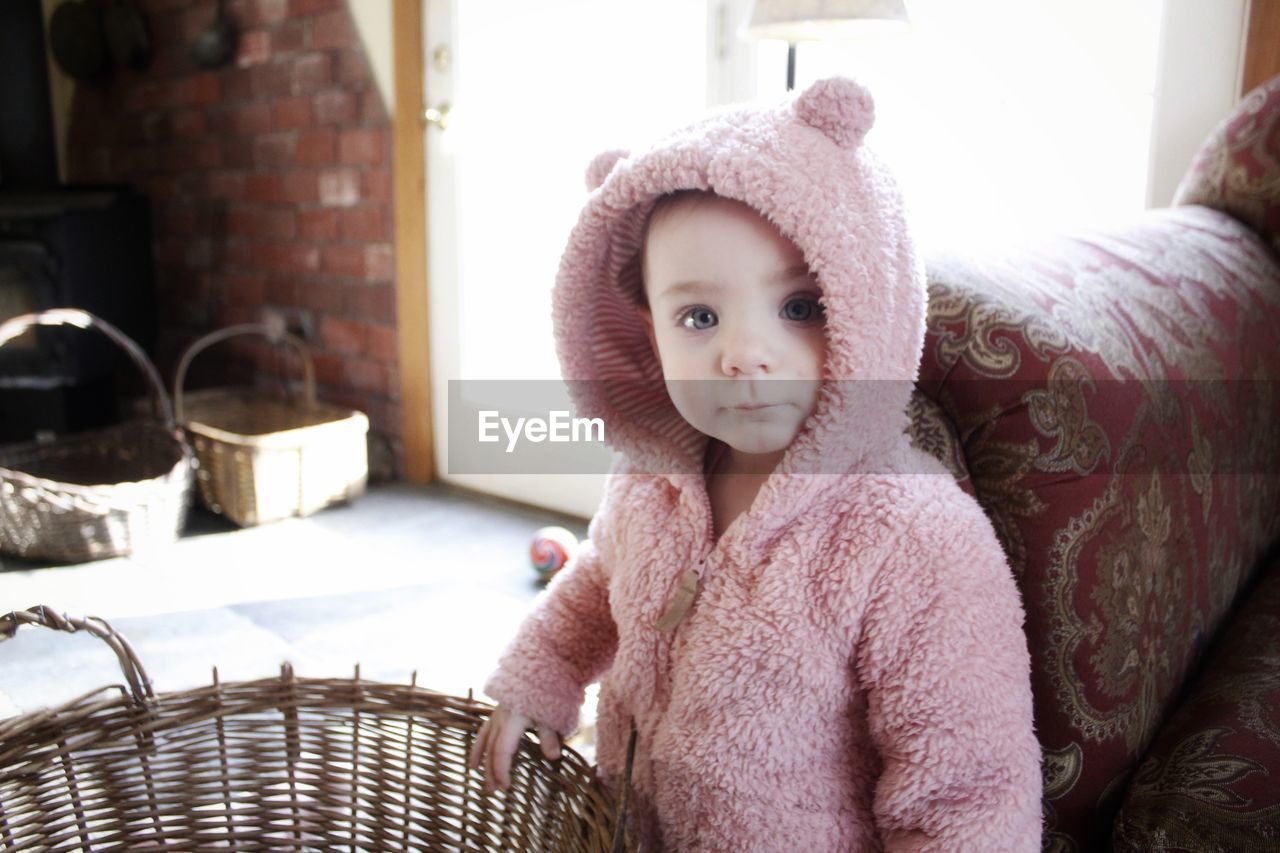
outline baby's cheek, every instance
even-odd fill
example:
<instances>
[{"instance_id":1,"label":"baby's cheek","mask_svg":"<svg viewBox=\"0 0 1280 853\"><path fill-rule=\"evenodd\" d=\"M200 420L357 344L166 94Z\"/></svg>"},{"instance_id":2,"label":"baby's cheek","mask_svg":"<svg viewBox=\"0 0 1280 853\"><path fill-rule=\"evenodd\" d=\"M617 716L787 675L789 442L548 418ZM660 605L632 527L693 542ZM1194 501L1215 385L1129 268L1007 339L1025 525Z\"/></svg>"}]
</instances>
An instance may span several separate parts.
<instances>
[{"instance_id":1,"label":"baby's cheek","mask_svg":"<svg viewBox=\"0 0 1280 853\"><path fill-rule=\"evenodd\" d=\"M672 379L668 377L667 387L669 395L677 410L686 421L701 431L707 431L707 400L711 389L707 380L699 381L691 379Z\"/></svg>"},{"instance_id":2,"label":"baby's cheek","mask_svg":"<svg viewBox=\"0 0 1280 853\"><path fill-rule=\"evenodd\" d=\"M698 371L700 367L698 354L688 342L670 330L657 337L658 354L664 377L669 380L686 380L698 378Z\"/></svg>"},{"instance_id":3,"label":"baby's cheek","mask_svg":"<svg viewBox=\"0 0 1280 853\"><path fill-rule=\"evenodd\" d=\"M822 378L826 359L827 349L825 329L821 324L803 328L800 333L799 349L800 373L802 378L818 380Z\"/></svg>"}]
</instances>

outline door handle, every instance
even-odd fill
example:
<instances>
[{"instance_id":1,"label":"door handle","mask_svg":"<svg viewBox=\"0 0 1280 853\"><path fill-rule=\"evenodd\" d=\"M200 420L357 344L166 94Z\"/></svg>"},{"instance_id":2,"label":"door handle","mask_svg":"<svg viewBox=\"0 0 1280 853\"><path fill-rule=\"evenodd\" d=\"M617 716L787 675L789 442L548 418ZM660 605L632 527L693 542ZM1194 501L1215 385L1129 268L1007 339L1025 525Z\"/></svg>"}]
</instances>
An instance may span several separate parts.
<instances>
[{"instance_id":1,"label":"door handle","mask_svg":"<svg viewBox=\"0 0 1280 853\"><path fill-rule=\"evenodd\" d=\"M429 107L424 110L423 114L423 118L426 123L437 125L442 131L447 129L451 106L448 102L443 102L437 107Z\"/></svg>"}]
</instances>

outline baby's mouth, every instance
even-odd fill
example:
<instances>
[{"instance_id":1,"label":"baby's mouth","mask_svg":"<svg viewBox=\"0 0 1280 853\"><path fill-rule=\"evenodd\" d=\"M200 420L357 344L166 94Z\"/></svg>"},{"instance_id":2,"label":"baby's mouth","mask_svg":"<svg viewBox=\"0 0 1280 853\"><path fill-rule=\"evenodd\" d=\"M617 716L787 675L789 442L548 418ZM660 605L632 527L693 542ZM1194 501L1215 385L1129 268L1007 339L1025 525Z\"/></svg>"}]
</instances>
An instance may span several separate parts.
<instances>
[{"instance_id":1,"label":"baby's mouth","mask_svg":"<svg viewBox=\"0 0 1280 853\"><path fill-rule=\"evenodd\" d=\"M755 403L745 403L726 406L724 407L727 411L738 414L767 414L775 410L779 410L785 407L785 403L768 403L759 402Z\"/></svg>"}]
</instances>

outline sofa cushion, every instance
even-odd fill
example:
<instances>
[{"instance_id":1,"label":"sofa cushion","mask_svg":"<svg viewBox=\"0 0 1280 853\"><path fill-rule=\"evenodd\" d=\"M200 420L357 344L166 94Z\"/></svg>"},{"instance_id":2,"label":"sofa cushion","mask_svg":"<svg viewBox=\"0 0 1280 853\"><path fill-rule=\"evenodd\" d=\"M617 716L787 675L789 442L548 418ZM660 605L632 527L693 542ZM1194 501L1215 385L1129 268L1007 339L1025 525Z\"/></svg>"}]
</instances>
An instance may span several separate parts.
<instances>
[{"instance_id":1,"label":"sofa cushion","mask_svg":"<svg viewBox=\"0 0 1280 853\"><path fill-rule=\"evenodd\" d=\"M1255 588L1242 593L1243 604L1215 641L1188 694L1158 736L1137 771L1116 822L1113 839L1115 851L1210 850L1251 850L1280 849L1280 786L1275 778L1280 770L1280 563L1277 559Z\"/></svg>"},{"instance_id":2,"label":"sofa cushion","mask_svg":"<svg viewBox=\"0 0 1280 853\"><path fill-rule=\"evenodd\" d=\"M1201 148L1176 193L1174 205L1199 204L1227 212L1250 226L1280 252L1280 76L1246 94L1232 114L1217 127Z\"/></svg>"},{"instance_id":3,"label":"sofa cushion","mask_svg":"<svg viewBox=\"0 0 1280 853\"><path fill-rule=\"evenodd\" d=\"M1256 233L1224 213L1197 206L1151 212L1126 227L1059 237L987 258L975 253L931 257L928 336L919 384L955 427L930 434L959 441L968 484L987 512L1008 554L1026 609L1038 735L1045 752L1046 850L1105 850L1124 786L1201 651L1280 529L1280 435L1280 263Z\"/></svg>"}]
</instances>

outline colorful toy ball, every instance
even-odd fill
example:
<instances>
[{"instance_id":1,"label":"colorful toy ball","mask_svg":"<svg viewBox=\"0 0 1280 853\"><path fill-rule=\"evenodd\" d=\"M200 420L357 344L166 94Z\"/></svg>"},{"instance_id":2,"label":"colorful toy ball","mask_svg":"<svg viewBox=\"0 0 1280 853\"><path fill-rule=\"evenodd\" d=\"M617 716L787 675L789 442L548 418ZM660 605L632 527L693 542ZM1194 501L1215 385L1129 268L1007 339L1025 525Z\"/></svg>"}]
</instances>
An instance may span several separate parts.
<instances>
[{"instance_id":1,"label":"colorful toy ball","mask_svg":"<svg viewBox=\"0 0 1280 853\"><path fill-rule=\"evenodd\" d=\"M575 556L578 545L578 541L575 535L567 529L557 526L540 528L535 534L530 546L530 559L537 574L544 580L548 580Z\"/></svg>"}]
</instances>

